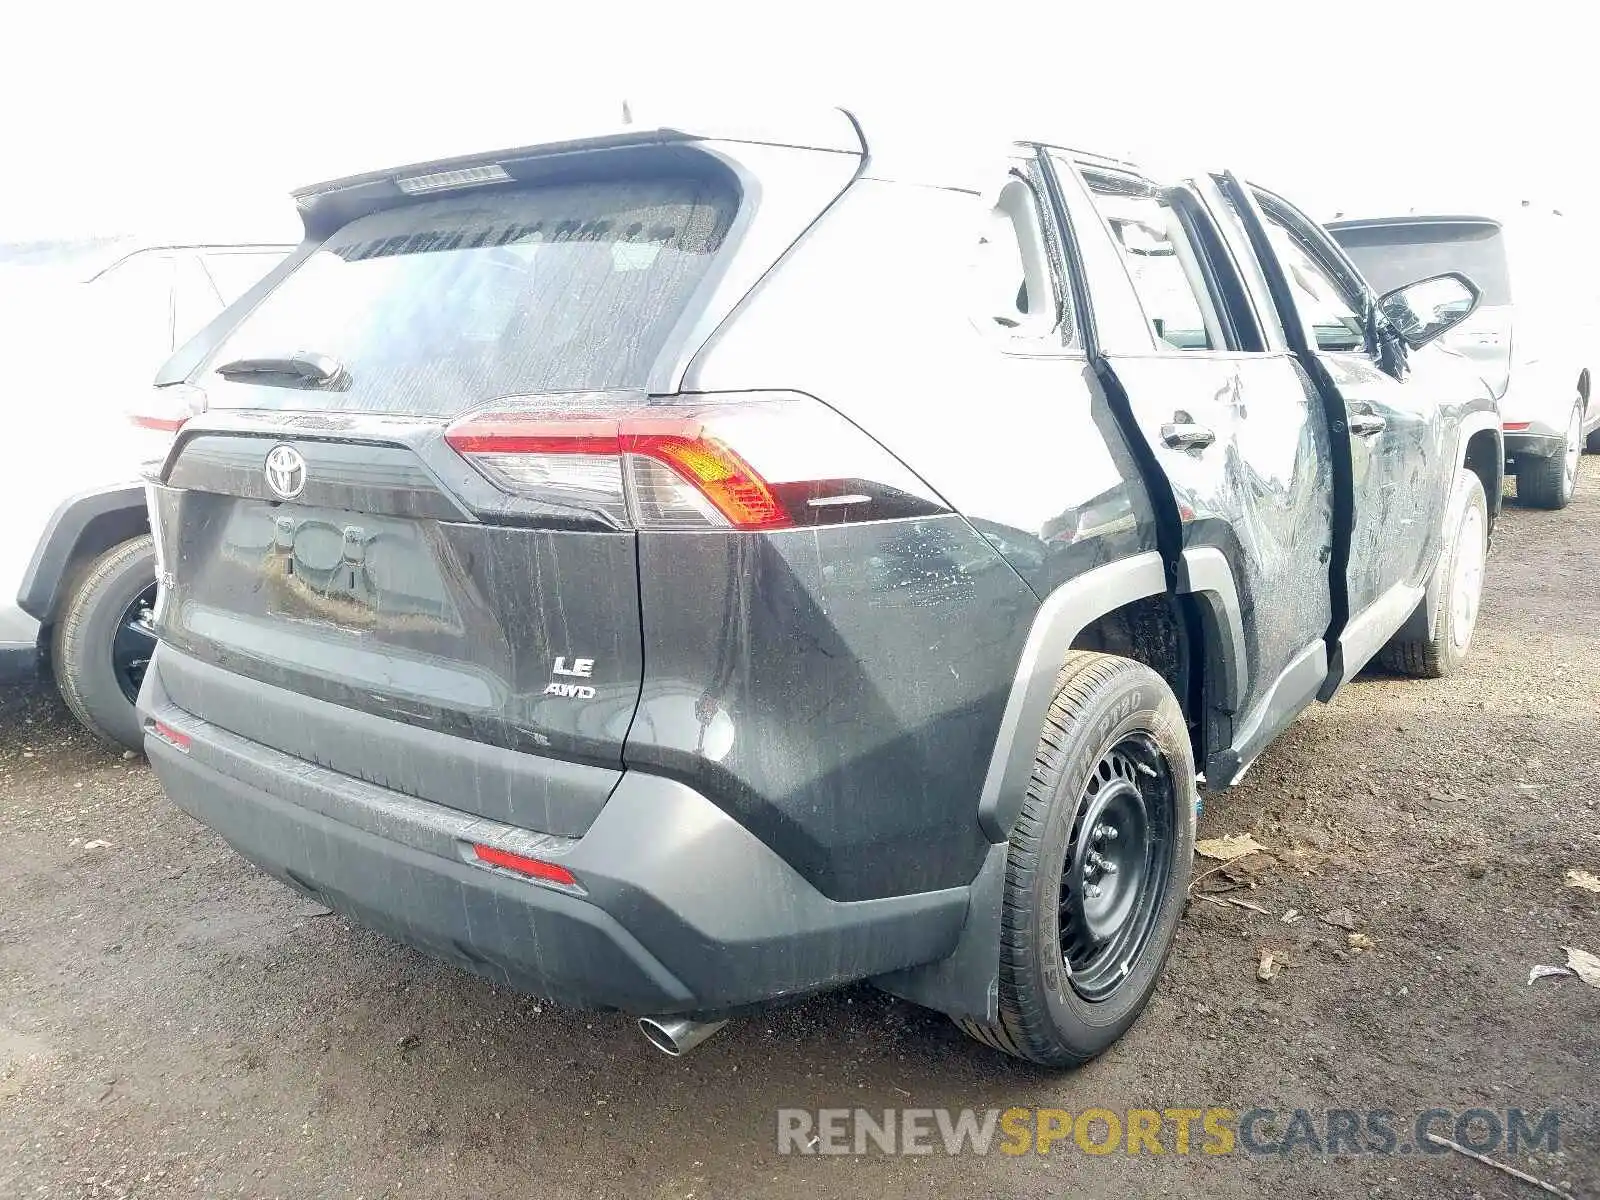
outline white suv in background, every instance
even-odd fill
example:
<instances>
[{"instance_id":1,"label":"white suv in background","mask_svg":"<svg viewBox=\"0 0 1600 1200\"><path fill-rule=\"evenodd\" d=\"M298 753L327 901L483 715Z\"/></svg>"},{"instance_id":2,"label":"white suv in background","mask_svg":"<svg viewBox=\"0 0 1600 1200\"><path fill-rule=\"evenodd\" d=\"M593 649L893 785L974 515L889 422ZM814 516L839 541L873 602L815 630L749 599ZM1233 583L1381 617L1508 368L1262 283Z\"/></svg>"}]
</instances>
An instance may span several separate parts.
<instances>
[{"instance_id":1,"label":"white suv in background","mask_svg":"<svg viewBox=\"0 0 1600 1200\"><path fill-rule=\"evenodd\" d=\"M276 245L153 245L119 237L72 242L0 243L0 337L11 448L0 482L0 627L0 674L13 679L49 666L70 709L90 730L109 743L138 749L141 739L133 704L153 642L144 619L156 586L139 466L161 453L169 434L160 418L128 416L150 395L153 375L170 354L283 259L291 247Z\"/></svg>"},{"instance_id":2,"label":"white suv in background","mask_svg":"<svg viewBox=\"0 0 1600 1200\"><path fill-rule=\"evenodd\" d=\"M1560 510L1572 500L1583 450L1600 453L1600 400L1594 396L1595 355L1600 351L1600 302L1594 269L1586 266L1580 233L1562 213L1528 207L1500 220L1482 216L1408 216L1329 221L1327 229L1379 290L1424 274L1459 271L1471 277L1483 292L1478 309L1440 341L1471 360L1499 399L1509 473L1516 476L1518 500L1534 507Z\"/></svg>"}]
</instances>

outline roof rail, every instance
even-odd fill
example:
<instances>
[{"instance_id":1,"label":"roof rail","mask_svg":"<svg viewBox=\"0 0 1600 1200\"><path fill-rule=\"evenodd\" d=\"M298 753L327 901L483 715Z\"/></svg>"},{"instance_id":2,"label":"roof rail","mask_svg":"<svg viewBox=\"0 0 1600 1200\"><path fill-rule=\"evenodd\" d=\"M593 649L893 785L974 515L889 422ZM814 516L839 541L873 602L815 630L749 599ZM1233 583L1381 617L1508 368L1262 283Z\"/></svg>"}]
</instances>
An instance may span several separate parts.
<instances>
[{"instance_id":1,"label":"roof rail","mask_svg":"<svg viewBox=\"0 0 1600 1200\"><path fill-rule=\"evenodd\" d=\"M1092 151L1071 147L1048 141L1038 141L1037 144L1049 149L1059 151L1087 164L1133 171L1137 172L1141 171L1140 165L1134 161Z\"/></svg>"}]
</instances>

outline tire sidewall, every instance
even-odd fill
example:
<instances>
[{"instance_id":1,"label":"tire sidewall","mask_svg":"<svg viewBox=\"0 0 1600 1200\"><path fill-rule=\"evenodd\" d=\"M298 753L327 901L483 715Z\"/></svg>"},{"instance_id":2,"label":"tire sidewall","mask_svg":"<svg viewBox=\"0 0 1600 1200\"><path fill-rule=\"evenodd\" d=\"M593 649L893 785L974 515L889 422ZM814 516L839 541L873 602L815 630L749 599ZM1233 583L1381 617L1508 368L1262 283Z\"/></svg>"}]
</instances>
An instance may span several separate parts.
<instances>
[{"instance_id":1,"label":"tire sidewall","mask_svg":"<svg viewBox=\"0 0 1600 1200\"><path fill-rule=\"evenodd\" d=\"M1443 583L1439 596L1439 613L1435 643L1436 651L1451 672L1467 659L1475 634L1475 627L1465 643L1458 648L1455 639L1454 587L1458 564L1462 550L1462 537L1468 513L1476 508L1480 517L1480 527L1486 540L1488 533L1487 502L1480 482L1472 472L1463 471L1459 475L1452 503L1451 541L1443 566L1444 570ZM1481 610L1481 579L1478 608Z\"/></svg>"},{"instance_id":2,"label":"tire sidewall","mask_svg":"<svg viewBox=\"0 0 1600 1200\"><path fill-rule=\"evenodd\" d=\"M54 668L64 691L71 690L69 701L95 732L129 748L137 749L143 740L135 706L123 695L113 667L113 644L126 609L155 578L155 555L149 537L144 537L142 551L129 553L111 574L102 577L95 568L109 556L127 551L128 542L114 548L94 564L75 588L69 600L69 609L57 631ZM60 636L69 621L76 627L70 642Z\"/></svg>"},{"instance_id":3,"label":"tire sidewall","mask_svg":"<svg viewBox=\"0 0 1600 1200\"><path fill-rule=\"evenodd\" d=\"M1583 407L1581 401L1573 410L1569 417L1568 432L1575 436L1575 445L1566 445L1560 458L1561 470L1560 478L1561 506L1565 507L1570 503L1576 492L1578 477L1581 473L1585 439L1583 431ZM1567 471L1568 458L1573 452L1575 446L1576 454L1571 473Z\"/></svg>"},{"instance_id":4,"label":"tire sidewall","mask_svg":"<svg viewBox=\"0 0 1600 1200\"><path fill-rule=\"evenodd\" d=\"M1187 900L1195 834L1193 759L1183 716L1164 681L1151 670L1130 663L1079 718L1054 789L1048 820L1038 848L1038 864L1030 899L1033 913L1032 981L1059 1039L1075 1047L1102 1049L1114 1042L1136 1019L1159 980ZM1147 946L1124 981L1111 996L1100 1002L1086 1001L1074 991L1060 954L1058 913L1062 868L1080 800L1090 774L1105 753L1130 734L1143 732L1152 737L1172 774L1174 797L1172 863Z\"/></svg>"}]
</instances>

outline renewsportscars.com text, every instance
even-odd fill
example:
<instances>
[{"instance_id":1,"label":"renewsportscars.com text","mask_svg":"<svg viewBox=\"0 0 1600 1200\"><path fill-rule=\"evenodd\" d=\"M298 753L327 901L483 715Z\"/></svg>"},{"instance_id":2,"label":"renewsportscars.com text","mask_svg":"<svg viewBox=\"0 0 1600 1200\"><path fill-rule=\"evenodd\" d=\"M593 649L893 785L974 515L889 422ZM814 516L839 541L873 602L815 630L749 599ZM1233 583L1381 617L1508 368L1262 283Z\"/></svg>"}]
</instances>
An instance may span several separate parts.
<instances>
[{"instance_id":1,"label":"renewsportscars.com text","mask_svg":"<svg viewBox=\"0 0 1600 1200\"><path fill-rule=\"evenodd\" d=\"M1554 1109L1430 1109L1406 1116L1390 1110L1184 1107L1115 1110L1091 1107L1078 1112L1046 1107L1013 1107L1004 1109L860 1108L778 1109L777 1147L780 1154L818 1155L1043 1154L1057 1153L1116 1154L1289 1155L1293 1154L1392 1155L1447 1153L1428 1136L1447 1138L1474 1152L1556 1150L1560 1147L1560 1114Z\"/></svg>"}]
</instances>

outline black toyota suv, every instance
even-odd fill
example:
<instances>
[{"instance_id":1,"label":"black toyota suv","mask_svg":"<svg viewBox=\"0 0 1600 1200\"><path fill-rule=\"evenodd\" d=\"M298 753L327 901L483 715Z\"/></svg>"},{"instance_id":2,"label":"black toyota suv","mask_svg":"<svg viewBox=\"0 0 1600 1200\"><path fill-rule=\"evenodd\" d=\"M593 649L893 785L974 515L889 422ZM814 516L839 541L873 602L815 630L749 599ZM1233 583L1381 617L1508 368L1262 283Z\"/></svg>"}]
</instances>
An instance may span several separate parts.
<instances>
[{"instance_id":1,"label":"black toyota suv","mask_svg":"<svg viewBox=\"0 0 1600 1200\"><path fill-rule=\"evenodd\" d=\"M627 1011L659 1047L679 1054L740 1012L862 979L949 1014L979 1040L1041 1064L1075 1065L1106 1049L1151 996L1186 900L1198 795L1235 784L1277 732L1377 657L1413 675L1446 675L1468 651L1503 464L1497 413L1478 376L1428 343L1477 303L1470 280L1445 275L1378 298L1327 235L1285 200L1226 173L1174 180L1040 141L996 145L988 171L829 112L761 132L641 127L348 177L298 193L306 237L296 253L174 356L159 378L162 409L192 412L148 484L160 574L157 650L139 698L149 756L170 797L269 873L355 919L497 981L570 1004Z\"/></svg>"}]
</instances>

